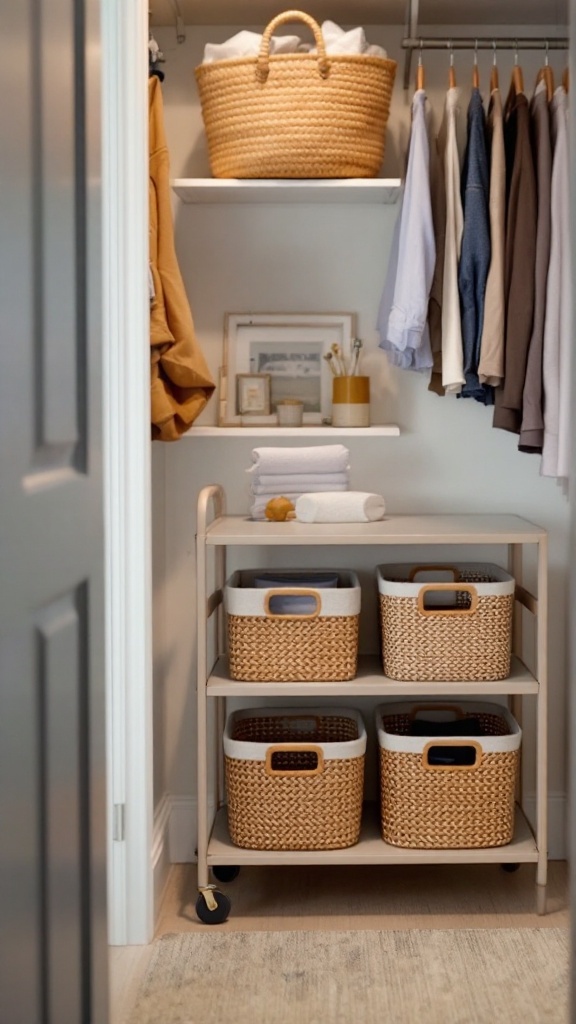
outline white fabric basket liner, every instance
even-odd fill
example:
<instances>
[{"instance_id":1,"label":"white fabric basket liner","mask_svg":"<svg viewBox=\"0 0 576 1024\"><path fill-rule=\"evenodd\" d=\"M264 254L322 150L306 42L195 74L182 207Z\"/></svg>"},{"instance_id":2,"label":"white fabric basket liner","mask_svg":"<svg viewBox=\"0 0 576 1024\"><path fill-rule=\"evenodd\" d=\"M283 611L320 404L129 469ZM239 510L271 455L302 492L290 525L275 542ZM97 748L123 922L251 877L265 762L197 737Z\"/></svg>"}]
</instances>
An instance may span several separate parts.
<instances>
[{"instance_id":1,"label":"white fabric basket liner","mask_svg":"<svg viewBox=\"0 0 576 1024\"><path fill-rule=\"evenodd\" d=\"M423 698L421 703L425 706L417 717L430 718L434 715L434 721L454 721L455 715L446 709L446 705L457 708L465 714L493 714L504 719L510 730L508 735L493 736L458 736L452 733L444 738L440 735L422 736L411 736L389 733L384 730L383 718L390 715L411 713L415 706L414 702L395 703L379 705L376 709L375 714L379 746L383 749L398 752L422 754L429 743L441 744L456 740L478 744L484 753L500 753L520 749L522 734L521 728L508 709L504 705L482 702L453 701L448 698L438 702L438 710L434 709L434 701L429 701Z\"/></svg>"},{"instance_id":2,"label":"white fabric basket liner","mask_svg":"<svg viewBox=\"0 0 576 1024\"><path fill-rule=\"evenodd\" d=\"M356 573L346 570L323 570L319 569L285 570L274 570L285 580L282 587L255 587L255 579L261 577L263 573L273 570L238 570L227 580L225 588L225 608L228 615L266 617L266 605L267 595L272 591L280 591L288 586L297 591L299 577L307 579L316 572L324 576L337 571L339 582L338 587L313 587L306 585L300 587L304 592L312 590L317 597L320 617L345 617L360 614L361 590L359 580ZM294 577L294 585L286 583L288 577Z\"/></svg>"},{"instance_id":3,"label":"white fabric basket liner","mask_svg":"<svg viewBox=\"0 0 576 1024\"><path fill-rule=\"evenodd\" d=\"M435 570L435 563L431 563L428 570L423 562L419 567L419 571L415 580L411 583L408 578L414 567L414 563L397 563L399 564L378 565L376 569L379 593L386 596L417 598L423 586L432 586L436 581L445 584L452 582L452 578L447 571ZM447 563L465 575L467 569L470 573L481 572L490 576L496 582L479 582L463 579L457 582L473 586L479 596L503 596L515 593L515 580L511 575L499 566L489 563Z\"/></svg>"},{"instance_id":4,"label":"white fabric basket liner","mask_svg":"<svg viewBox=\"0 0 576 1024\"><path fill-rule=\"evenodd\" d=\"M275 707L246 709L234 712L229 715L226 724L223 741L224 755L235 760L266 761L267 750L284 742L280 740L259 743L232 739L233 726L239 719L261 717L268 718L297 717L308 718L319 716L326 718L331 716L353 720L357 724L358 739L335 743L331 742L321 743L310 737L303 722L301 741L303 745L314 745L322 750L324 760L347 759L363 756L366 750L367 734L362 715L356 710L348 707L336 708L315 707L299 708L279 708ZM294 745L299 741L289 740L290 746ZM293 721L290 728L294 728Z\"/></svg>"}]
</instances>

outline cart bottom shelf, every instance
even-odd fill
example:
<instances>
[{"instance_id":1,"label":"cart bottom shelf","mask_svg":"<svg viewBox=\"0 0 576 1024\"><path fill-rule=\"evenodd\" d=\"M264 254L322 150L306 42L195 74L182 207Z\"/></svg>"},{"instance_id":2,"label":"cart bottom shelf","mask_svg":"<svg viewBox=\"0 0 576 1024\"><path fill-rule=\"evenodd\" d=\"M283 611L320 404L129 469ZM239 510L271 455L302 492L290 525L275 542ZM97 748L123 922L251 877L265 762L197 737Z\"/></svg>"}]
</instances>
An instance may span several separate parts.
<instances>
[{"instance_id":1,"label":"cart bottom shelf","mask_svg":"<svg viewBox=\"0 0 576 1024\"><path fill-rule=\"evenodd\" d=\"M538 850L531 828L520 807L516 808L515 832L512 842L505 846L482 849L465 849L429 850L398 848L385 843L381 837L376 805L365 805L360 840L355 846L338 850L314 851L273 851L244 849L232 844L228 831L226 807L221 808L217 813L208 847L208 865L223 865L342 864L392 864L493 863L497 864L514 863L535 863L539 860Z\"/></svg>"}]
</instances>

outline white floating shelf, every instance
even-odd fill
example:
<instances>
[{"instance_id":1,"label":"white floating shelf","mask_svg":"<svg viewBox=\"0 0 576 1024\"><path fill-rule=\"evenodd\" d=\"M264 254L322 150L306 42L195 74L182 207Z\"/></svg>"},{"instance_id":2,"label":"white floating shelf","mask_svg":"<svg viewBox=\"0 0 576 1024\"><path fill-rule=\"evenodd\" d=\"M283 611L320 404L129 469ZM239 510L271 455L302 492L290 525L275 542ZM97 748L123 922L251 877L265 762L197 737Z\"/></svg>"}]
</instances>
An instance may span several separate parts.
<instances>
[{"instance_id":1,"label":"white floating shelf","mask_svg":"<svg viewBox=\"0 0 576 1024\"><path fill-rule=\"evenodd\" d=\"M358 203L395 204L400 194L401 180L372 178L350 179L285 179L275 180L253 179L174 179L171 187L185 204L228 203Z\"/></svg>"},{"instance_id":2,"label":"white floating shelf","mask_svg":"<svg viewBox=\"0 0 576 1024\"><path fill-rule=\"evenodd\" d=\"M229 427L207 426L194 426L183 436L188 438L197 437L227 437L244 438L255 437L286 438L298 437L304 439L311 437L396 437L400 435L400 429L398 425L391 424L354 428L322 426L286 427L264 426L233 426Z\"/></svg>"}]
</instances>

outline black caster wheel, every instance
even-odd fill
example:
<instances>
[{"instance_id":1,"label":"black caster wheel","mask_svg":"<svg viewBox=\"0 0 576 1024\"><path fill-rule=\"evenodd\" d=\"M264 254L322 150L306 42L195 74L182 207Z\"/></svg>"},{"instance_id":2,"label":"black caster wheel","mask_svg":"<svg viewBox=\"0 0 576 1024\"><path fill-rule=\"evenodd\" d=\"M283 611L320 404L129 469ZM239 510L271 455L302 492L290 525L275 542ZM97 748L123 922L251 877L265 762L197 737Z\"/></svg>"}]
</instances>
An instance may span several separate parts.
<instances>
[{"instance_id":1,"label":"black caster wheel","mask_svg":"<svg viewBox=\"0 0 576 1024\"><path fill-rule=\"evenodd\" d=\"M198 917L203 923L210 924L220 924L225 922L229 915L231 907L231 902L227 896L215 888L210 888L207 892L208 900L216 906L210 906L203 892L200 892L196 902L196 912Z\"/></svg>"},{"instance_id":2,"label":"black caster wheel","mask_svg":"<svg viewBox=\"0 0 576 1024\"><path fill-rule=\"evenodd\" d=\"M234 881L238 876L240 872L240 867L232 865L223 865L219 866L212 867L212 872L215 878L219 881L225 883Z\"/></svg>"},{"instance_id":3,"label":"black caster wheel","mask_svg":"<svg viewBox=\"0 0 576 1024\"><path fill-rule=\"evenodd\" d=\"M503 863L501 866L502 870L508 873L512 873L518 870L521 864L517 863Z\"/></svg>"}]
</instances>

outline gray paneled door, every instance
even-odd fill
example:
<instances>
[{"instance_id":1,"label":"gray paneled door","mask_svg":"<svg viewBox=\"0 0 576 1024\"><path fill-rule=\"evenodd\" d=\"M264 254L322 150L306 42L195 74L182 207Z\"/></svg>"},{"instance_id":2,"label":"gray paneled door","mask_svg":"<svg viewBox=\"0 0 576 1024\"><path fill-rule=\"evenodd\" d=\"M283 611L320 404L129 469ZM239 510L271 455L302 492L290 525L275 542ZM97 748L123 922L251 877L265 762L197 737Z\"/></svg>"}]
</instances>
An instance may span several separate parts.
<instances>
[{"instance_id":1,"label":"gray paneled door","mask_svg":"<svg viewBox=\"0 0 576 1024\"><path fill-rule=\"evenodd\" d=\"M105 1024L107 1017L105 902L105 825L103 521L101 446L100 219L99 3L93 0L0 0L2 37L0 126L0 1021L4 1024Z\"/></svg>"}]
</instances>

